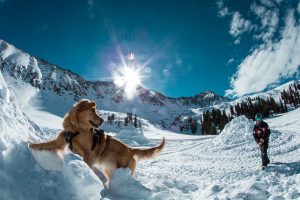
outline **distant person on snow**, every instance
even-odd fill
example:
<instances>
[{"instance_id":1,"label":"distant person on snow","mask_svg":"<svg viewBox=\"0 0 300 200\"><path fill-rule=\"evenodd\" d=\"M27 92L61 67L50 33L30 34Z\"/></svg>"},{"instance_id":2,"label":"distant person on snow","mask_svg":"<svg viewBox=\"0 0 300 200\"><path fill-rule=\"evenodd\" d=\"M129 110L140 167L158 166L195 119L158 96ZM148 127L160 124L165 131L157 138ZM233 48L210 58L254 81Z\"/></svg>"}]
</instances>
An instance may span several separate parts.
<instances>
[{"instance_id":1,"label":"distant person on snow","mask_svg":"<svg viewBox=\"0 0 300 200\"><path fill-rule=\"evenodd\" d=\"M262 120L262 116L259 112L255 115L255 119L256 123L253 129L253 135L256 142L258 144L261 151L262 167L266 167L270 162L270 161L267 154L268 145L269 143L270 129L267 123Z\"/></svg>"}]
</instances>

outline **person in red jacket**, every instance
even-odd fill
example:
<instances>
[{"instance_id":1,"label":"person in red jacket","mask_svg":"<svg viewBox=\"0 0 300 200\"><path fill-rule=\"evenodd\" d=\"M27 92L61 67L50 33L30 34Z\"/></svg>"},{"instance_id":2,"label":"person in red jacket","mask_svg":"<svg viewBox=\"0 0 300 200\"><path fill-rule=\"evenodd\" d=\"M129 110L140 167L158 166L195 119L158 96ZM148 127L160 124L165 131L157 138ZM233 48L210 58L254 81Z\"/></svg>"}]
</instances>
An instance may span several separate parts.
<instances>
[{"instance_id":1,"label":"person in red jacket","mask_svg":"<svg viewBox=\"0 0 300 200\"><path fill-rule=\"evenodd\" d=\"M269 143L270 129L267 123L262 120L262 116L259 112L255 115L255 119L256 123L253 129L253 135L256 142L258 144L261 151L262 166L265 167L270 163L270 161L267 154L267 151Z\"/></svg>"}]
</instances>

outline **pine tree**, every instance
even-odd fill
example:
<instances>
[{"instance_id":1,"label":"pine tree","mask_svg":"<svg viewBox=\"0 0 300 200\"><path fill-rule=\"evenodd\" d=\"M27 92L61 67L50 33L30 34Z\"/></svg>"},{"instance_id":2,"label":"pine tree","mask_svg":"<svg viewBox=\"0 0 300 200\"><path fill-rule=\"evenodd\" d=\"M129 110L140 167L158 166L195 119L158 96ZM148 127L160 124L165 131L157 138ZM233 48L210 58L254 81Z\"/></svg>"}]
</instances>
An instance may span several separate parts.
<instances>
[{"instance_id":1,"label":"pine tree","mask_svg":"<svg viewBox=\"0 0 300 200\"><path fill-rule=\"evenodd\" d=\"M230 110L231 116L234 116L235 115L234 108L231 106L230 105Z\"/></svg>"},{"instance_id":2,"label":"pine tree","mask_svg":"<svg viewBox=\"0 0 300 200\"><path fill-rule=\"evenodd\" d=\"M219 128L221 133L222 129L223 130L225 126L229 121L227 116L225 110L223 110L221 118Z\"/></svg>"},{"instance_id":3,"label":"pine tree","mask_svg":"<svg viewBox=\"0 0 300 200\"><path fill-rule=\"evenodd\" d=\"M204 135L206 134L205 130L206 126L205 128L206 124L205 125L206 121L206 118L205 113L203 113L201 123L201 134Z\"/></svg>"},{"instance_id":4,"label":"pine tree","mask_svg":"<svg viewBox=\"0 0 300 200\"><path fill-rule=\"evenodd\" d=\"M280 101L280 112L283 113L285 112L285 109L283 104L281 100Z\"/></svg>"},{"instance_id":5,"label":"pine tree","mask_svg":"<svg viewBox=\"0 0 300 200\"><path fill-rule=\"evenodd\" d=\"M134 118L134 122L133 123L135 128L137 128L137 115L135 114Z\"/></svg>"},{"instance_id":6,"label":"pine tree","mask_svg":"<svg viewBox=\"0 0 300 200\"><path fill-rule=\"evenodd\" d=\"M210 126L210 134L212 135L216 135L217 133L216 125L211 121Z\"/></svg>"},{"instance_id":7,"label":"pine tree","mask_svg":"<svg viewBox=\"0 0 300 200\"><path fill-rule=\"evenodd\" d=\"M112 122L115 118L115 115L114 112L111 116Z\"/></svg>"},{"instance_id":8,"label":"pine tree","mask_svg":"<svg viewBox=\"0 0 300 200\"><path fill-rule=\"evenodd\" d=\"M195 134L197 130L197 123L195 118L192 122L191 129L192 133Z\"/></svg>"},{"instance_id":9,"label":"pine tree","mask_svg":"<svg viewBox=\"0 0 300 200\"><path fill-rule=\"evenodd\" d=\"M124 121L124 125L127 126L128 124L128 120L129 122L128 117L125 117Z\"/></svg>"}]
</instances>

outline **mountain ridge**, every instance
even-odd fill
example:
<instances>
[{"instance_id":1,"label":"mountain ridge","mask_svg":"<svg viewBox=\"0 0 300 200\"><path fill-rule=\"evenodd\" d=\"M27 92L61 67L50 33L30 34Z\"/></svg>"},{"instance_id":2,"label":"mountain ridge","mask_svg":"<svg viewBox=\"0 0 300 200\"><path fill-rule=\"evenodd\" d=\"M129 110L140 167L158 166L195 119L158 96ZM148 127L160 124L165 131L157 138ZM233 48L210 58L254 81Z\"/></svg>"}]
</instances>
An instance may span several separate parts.
<instances>
[{"instance_id":1,"label":"mountain ridge","mask_svg":"<svg viewBox=\"0 0 300 200\"><path fill-rule=\"evenodd\" d=\"M29 54L20 50L3 40L0 40L0 67L1 71L16 79L20 79L38 89L46 91L53 91L60 96L64 96L65 95L74 97L74 102L82 98L95 97L98 99L103 99L107 96L111 97L110 99L116 103L120 103L121 102L126 103L127 99L122 88L118 88L113 82L103 81L91 81L84 79L84 78L68 69L65 69L54 64L49 63L43 59L32 56ZM170 106L176 109L194 107L202 107L217 104L217 103L229 101L230 100L211 91L206 91L190 97L169 97L159 92L150 90L141 86L136 87L137 95L133 101L142 101L142 103L149 104L156 106Z\"/></svg>"}]
</instances>

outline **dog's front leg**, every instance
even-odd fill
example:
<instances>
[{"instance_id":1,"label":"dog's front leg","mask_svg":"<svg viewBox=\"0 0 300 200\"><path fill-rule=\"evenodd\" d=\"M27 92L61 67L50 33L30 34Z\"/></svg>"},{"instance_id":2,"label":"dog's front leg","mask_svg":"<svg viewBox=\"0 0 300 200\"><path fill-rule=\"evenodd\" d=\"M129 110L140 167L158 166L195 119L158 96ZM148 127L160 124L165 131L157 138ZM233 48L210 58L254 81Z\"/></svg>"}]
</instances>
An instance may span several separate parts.
<instances>
[{"instance_id":1,"label":"dog's front leg","mask_svg":"<svg viewBox=\"0 0 300 200\"><path fill-rule=\"evenodd\" d=\"M83 152L83 161L91 168L92 168L94 163L93 164L93 159L90 153L85 152L84 154Z\"/></svg>"},{"instance_id":2,"label":"dog's front leg","mask_svg":"<svg viewBox=\"0 0 300 200\"><path fill-rule=\"evenodd\" d=\"M60 133L56 139L48 142L37 144L30 144L29 147L33 149L40 150L44 150L53 151L62 150L66 147L67 143L65 141L64 137L62 133Z\"/></svg>"}]
</instances>

